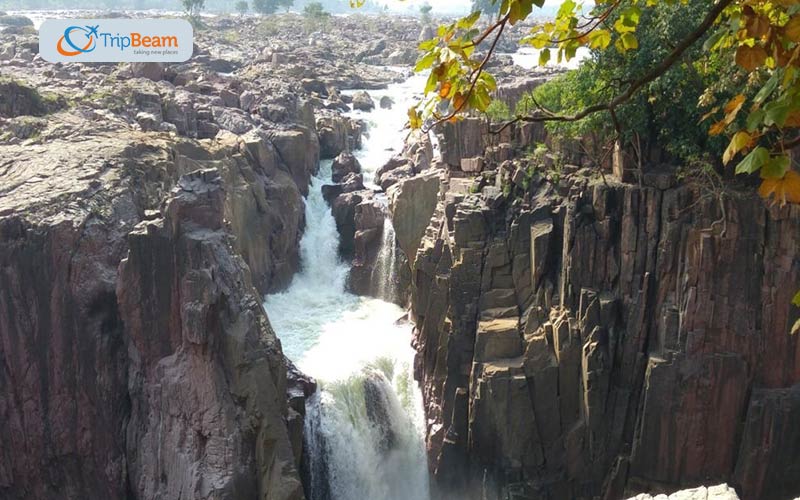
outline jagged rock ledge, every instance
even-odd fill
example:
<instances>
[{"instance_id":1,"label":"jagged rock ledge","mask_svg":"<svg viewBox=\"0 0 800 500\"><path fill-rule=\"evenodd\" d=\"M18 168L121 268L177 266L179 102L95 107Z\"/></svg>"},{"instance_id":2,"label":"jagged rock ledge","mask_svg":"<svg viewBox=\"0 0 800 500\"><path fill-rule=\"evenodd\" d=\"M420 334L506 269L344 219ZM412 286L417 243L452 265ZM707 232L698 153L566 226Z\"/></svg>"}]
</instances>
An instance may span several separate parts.
<instances>
[{"instance_id":1,"label":"jagged rock ledge","mask_svg":"<svg viewBox=\"0 0 800 500\"><path fill-rule=\"evenodd\" d=\"M440 193L418 189L419 177L398 183L396 197L420 198L414 206L436 205L428 221L401 207L393 212L394 225L418 236L420 226L427 226L423 238L402 245L411 268L411 314L415 323L416 377L421 381L428 424L427 446L435 487L469 497L483 491L503 499L510 491L528 498L620 498L643 491L674 491L683 487L725 480L747 498L786 498L800 494L797 455L800 449L800 427L789 424L800 416L800 340L788 333L799 312L790 305L795 283L800 282L800 208L767 206L753 191L729 189L724 196L712 196L702 185L677 183L669 170L646 170L642 184L624 184L591 168L553 162L553 157L534 158L523 151L527 145L548 141L542 129L527 123L493 136L479 120L470 119L439 129L442 161Z\"/></svg>"}]
</instances>

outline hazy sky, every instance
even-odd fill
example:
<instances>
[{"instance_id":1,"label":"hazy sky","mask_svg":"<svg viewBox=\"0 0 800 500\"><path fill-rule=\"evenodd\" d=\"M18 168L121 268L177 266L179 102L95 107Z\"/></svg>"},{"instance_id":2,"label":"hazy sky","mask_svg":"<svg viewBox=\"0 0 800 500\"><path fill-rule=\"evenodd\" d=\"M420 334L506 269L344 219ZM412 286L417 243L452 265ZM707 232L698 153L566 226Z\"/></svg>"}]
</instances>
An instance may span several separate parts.
<instances>
[{"instance_id":1,"label":"hazy sky","mask_svg":"<svg viewBox=\"0 0 800 500\"><path fill-rule=\"evenodd\" d=\"M427 3L433 6L433 11L440 13L464 13L470 10L471 0L379 0L379 3L386 3L394 10L402 11L407 10L417 11L420 5ZM545 0L545 7L551 7L559 5L562 0Z\"/></svg>"}]
</instances>

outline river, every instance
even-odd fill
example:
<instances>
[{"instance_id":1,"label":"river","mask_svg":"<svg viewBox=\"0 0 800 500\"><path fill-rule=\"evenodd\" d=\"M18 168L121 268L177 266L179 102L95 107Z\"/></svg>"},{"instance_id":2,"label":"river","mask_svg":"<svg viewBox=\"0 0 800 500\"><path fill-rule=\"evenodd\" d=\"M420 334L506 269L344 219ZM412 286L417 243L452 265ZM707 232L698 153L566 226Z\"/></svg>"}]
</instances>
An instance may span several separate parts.
<instances>
[{"instance_id":1,"label":"river","mask_svg":"<svg viewBox=\"0 0 800 500\"><path fill-rule=\"evenodd\" d=\"M420 392L412 376L414 350L411 346L412 325L405 320L404 311L392 303L380 299L354 296L345 290L349 266L340 259L337 251L339 237L331 211L321 193L322 186L330 182L331 161L322 161L306 202L306 228L301 243L302 268L286 291L266 297L265 307L287 355L301 370L317 379L321 390L307 402L306 435L306 483L310 500L427 500L429 496L428 472L424 443L424 422ZM377 106L370 113L352 112L369 126L361 149L355 153L362 166L366 186L373 186L375 171L403 146L406 111L424 82L424 77L413 76L404 82L391 85L386 90L369 91ZM375 277L386 281L394 271L395 260L384 256L393 254L395 244L391 224L387 222L382 252ZM391 109L382 109L378 104L385 95L395 101Z\"/></svg>"}]
</instances>

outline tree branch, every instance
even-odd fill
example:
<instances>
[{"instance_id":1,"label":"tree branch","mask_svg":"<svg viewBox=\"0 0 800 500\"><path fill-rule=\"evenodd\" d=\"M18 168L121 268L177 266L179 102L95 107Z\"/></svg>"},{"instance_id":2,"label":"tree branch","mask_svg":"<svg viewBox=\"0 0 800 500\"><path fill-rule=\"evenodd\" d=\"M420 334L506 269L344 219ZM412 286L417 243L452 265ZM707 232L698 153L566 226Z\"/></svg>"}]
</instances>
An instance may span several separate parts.
<instances>
[{"instance_id":1,"label":"tree branch","mask_svg":"<svg viewBox=\"0 0 800 500\"><path fill-rule=\"evenodd\" d=\"M609 102L589 106L572 115L558 115L550 113L537 113L530 116L519 117L513 121L538 122L552 121L563 122L572 122L581 120L589 115L602 111L609 111L614 109L630 100L641 87L653 81L668 71L675 63L681 59L682 55L708 31L721 14L734 0L720 0L708 13L701 24L688 36L682 40L666 58L642 77L633 81L625 92L619 95Z\"/></svg>"}]
</instances>

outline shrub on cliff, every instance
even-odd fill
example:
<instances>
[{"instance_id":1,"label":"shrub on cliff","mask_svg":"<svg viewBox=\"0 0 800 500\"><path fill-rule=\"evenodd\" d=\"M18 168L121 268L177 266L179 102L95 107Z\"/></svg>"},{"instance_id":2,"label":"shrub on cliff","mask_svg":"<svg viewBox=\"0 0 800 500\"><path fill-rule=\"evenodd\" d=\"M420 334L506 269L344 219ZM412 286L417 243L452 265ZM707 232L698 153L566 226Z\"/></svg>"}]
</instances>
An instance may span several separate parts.
<instances>
[{"instance_id":1,"label":"shrub on cliff","mask_svg":"<svg viewBox=\"0 0 800 500\"><path fill-rule=\"evenodd\" d=\"M574 58L581 47L593 51L593 76L608 85L595 90L598 99L560 110L538 103L530 113L516 117L517 121L574 123L599 114L616 139L641 148L642 134L647 142L666 139L673 154L685 157L697 152L722 151L720 164L734 165L736 174L759 174L762 179L759 194L782 203L800 203L800 174L792 164L792 150L800 146L800 6L796 0L703 0L678 4L673 0L599 0L585 13L575 0L563 0L555 20L536 24L522 42L540 50L540 64L544 65L553 57L560 61ZM492 101L491 95L497 83L486 67L506 29L534 15L534 6L542 7L545 0L490 0L492 6L500 6L496 18L484 29L476 28L481 10L440 28L436 37L420 44L424 53L417 63L417 71L431 70L424 101L409 110L411 126L417 128L456 119L471 111L485 112ZM489 51L476 55L476 48L485 42Z\"/></svg>"}]
</instances>

